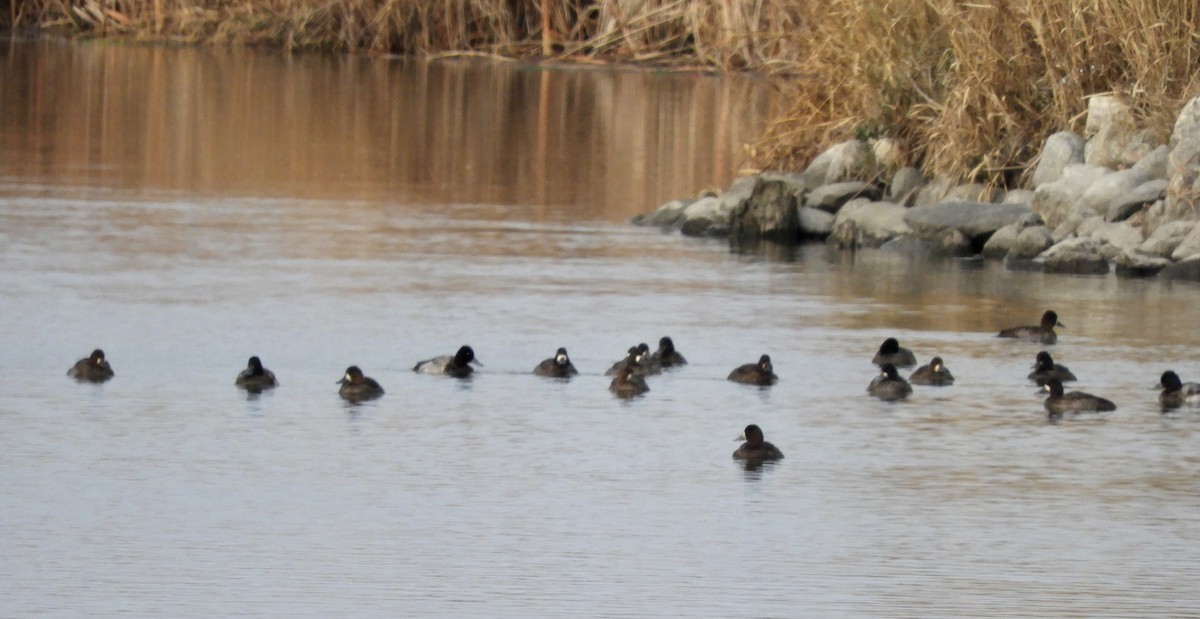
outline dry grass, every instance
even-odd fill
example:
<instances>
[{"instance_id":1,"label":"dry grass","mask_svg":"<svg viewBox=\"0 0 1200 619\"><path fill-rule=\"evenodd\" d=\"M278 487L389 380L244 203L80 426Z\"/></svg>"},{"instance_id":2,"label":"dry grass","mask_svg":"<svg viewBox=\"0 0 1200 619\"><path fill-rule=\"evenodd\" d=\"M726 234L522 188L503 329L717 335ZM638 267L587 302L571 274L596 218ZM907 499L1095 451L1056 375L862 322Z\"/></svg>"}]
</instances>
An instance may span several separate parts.
<instances>
[{"instance_id":1,"label":"dry grass","mask_svg":"<svg viewBox=\"0 0 1200 619\"><path fill-rule=\"evenodd\" d=\"M781 0L10 0L0 2L9 25L64 28L98 35L226 44L267 44L289 48L430 54L465 51L523 57L550 55L579 59L681 64L775 73L793 105L754 147L761 167L797 169L828 144L856 136L886 135L898 139L912 163L935 175L1009 185L1021 180L1046 135L1060 129L1081 129L1087 95L1109 92L1125 96L1146 126L1166 135L1182 102L1200 92L1200 6L1193 0L828 0L822 3Z\"/></svg>"}]
</instances>

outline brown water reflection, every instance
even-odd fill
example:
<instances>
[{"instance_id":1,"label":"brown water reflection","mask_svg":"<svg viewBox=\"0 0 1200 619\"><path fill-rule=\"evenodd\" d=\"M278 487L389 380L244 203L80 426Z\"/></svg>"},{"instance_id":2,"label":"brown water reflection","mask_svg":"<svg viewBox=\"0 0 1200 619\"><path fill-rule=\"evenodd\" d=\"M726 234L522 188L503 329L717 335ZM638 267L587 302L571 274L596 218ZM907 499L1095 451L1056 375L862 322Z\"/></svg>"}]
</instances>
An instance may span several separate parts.
<instances>
[{"instance_id":1,"label":"brown water reflection","mask_svg":"<svg viewBox=\"0 0 1200 619\"><path fill-rule=\"evenodd\" d=\"M79 45L42 42L0 45L0 68L6 88L0 91L0 163L8 176L41 178L44 183L223 196L286 196L303 198L433 203L529 205L522 218L621 220L665 201L728 183L741 164L744 143L751 140L767 110L768 90L751 79L468 60L421 61L363 56L288 55L251 50L130 47L98 42ZM512 218L507 210L496 219Z\"/></svg>"}]
</instances>

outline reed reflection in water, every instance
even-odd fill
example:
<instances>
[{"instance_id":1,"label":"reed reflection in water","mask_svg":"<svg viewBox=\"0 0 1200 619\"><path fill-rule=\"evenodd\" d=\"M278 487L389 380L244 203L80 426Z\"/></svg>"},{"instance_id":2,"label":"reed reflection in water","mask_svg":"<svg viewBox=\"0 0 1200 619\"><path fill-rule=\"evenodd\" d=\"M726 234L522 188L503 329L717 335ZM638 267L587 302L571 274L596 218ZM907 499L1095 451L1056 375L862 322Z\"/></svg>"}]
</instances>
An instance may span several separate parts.
<instances>
[{"instance_id":1,"label":"reed reflection in water","mask_svg":"<svg viewBox=\"0 0 1200 619\"><path fill-rule=\"evenodd\" d=\"M10 44L0 47L0 64L11 87L0 90L0 161L8 175L70 185L138 191L157 190L209 195L243 195L447 204L503 204L522 210L497 212L497 219L622 220L672 199L727 185L741 164L744 144L752 140L768 111L768 91L752 79L518 63L312 55L294 56L245 50L126 47L107 44Z\"/></svg>"}]
</instances>

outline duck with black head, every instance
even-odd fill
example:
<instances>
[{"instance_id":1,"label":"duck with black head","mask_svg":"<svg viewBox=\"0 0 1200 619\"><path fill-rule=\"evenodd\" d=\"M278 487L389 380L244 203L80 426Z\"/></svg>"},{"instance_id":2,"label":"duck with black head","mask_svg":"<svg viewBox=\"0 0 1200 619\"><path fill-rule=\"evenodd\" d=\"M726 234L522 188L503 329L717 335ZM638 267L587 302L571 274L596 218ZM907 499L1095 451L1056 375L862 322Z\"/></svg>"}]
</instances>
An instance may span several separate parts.
<instances>
[{"instance_id":1,"label":"duck with black head","mask_svg":"<svg viewBox=\"0 0 1200 619\"><path fill-rule=\"evenodd\" d=\"M930 363L922 366L912 373L908 379L911 384L934 386L948 386L954 384L954 377L945 365L943 359L939 356L934 356Z\"/></svg>"},{"instance_id":2,"label":"duck with black head","mask_svg":"<svg viewBox=\"0 0 1200 619\"><path fill-rule=\"evenodd\" d=\"M77 361L67 372L68 376L82 382L102 383L114 377L114 373L102 350L96 348L88 357Z\"/></svg>"},{"instance_id":3,"label":"duck with black head","mask_svg":"<svg viewBox=\"0 0 1200 619\"><path fill-rule=\"evenodd\" d=\"M1018 326L1004 329L999 332L997 337L1008 338L1039 342L1046 345L1052 345L1056 343L1057 337L1054 327L1066 327L1058 319L1056 312L1052 310L1048 310L1043 313L1039 325L1030 325Z\"/></svg>"},{"instance_id":4,"label":"duck with black head","mask_svg":"<svg viewBox=\"0 0 1200 619\"><path fill-rule=\"evenodd\" d=\"M741 436L736 439L745 441L732 455L733 459L744 460L777 460L785 458L783 453L773 444L764 440L764 434L760 427L755 424L746 426Z\"/></svg>"},{"instance_id":5,"label":"duck with black head","mask_svg":"<svg viewBox=\"0 0 1200 619\"><path fill-rule=\"evenodd\" d=\"M872 363L879 366L886 364L890 364L898 368L916 366L917 360L912 351L901 346L896 338L889 338L884 340L878 351L872 359Z\"/></svg>"},{"instance_id":6,"label":"duck with black head","mask_svg":"<svg viewBox=\"0 0 1200 619\"><path fill-rule=\"evenodd\" d=\"M617 396L623 398L630 398L642 395L650 390L645 380L644 376L637 372L637 365L629 365L620 369L611 381L609 389Z\"/></svg>"},{"instance_id":7,"label":"duck with black head","mask_svg":"<svg viewBox=\"0 0 1200 619\"><path fill-rule=\"evenodd\" d=\"M688 364L686 359L677 351L671 338L667 336L660 338L658 349L652 354L652 358L657 364L663 368L677 367Z\"/></svg>"},{"instance_id":8,"label":"duck with black head","mask_svg":"<svg viewBox=\"0 0 1200 619\"><path fill-rule=\"evenodd\" d=\"M886 401L894 401L903 399L912 393L912 387L904 378L899 375L895 366L890 363L884 363L880 369L880 374L875 377L868 386L867 391L872 395Z\"/></svg>"},{"instance_id":9,"label":"duck with black head","mask_svg":"<svg viewBox=\"0 0 1200 619\"><path fill-rule=\"evenodd\" d=\"M1182 382L1179 376L1172 370L1167 370L1162 374L1158 385L1162 390L1159 395L1159 402L1164 410L1174 409L1186 405L1200 405L1200 383L1192 382Z\"/></svg>"},{"instance_id":10,"label":"duck with black head","mask_svg":"<svg viewBox=\"0 0 1200 619\"><path fill-rule=\"evenodd\" d=\"M444 355L421 361L414 365L413 371L419 373L445 375L457 378L468 378L474 370L473 365L484 365L476 359L474 351L470 346L465 345L460 347L454 355Z\"/></svg>"},{"instance_id":11,"label":"duck with black head","mask_svg":"<svg viewBox=\"0 0 1200 619\"><path fill-rule=\"evenodd\" d=\"M1040 392L1049 394L1044 403L1045 408L1050 418L1060 418L1067 413L1081 413L1104 412L1116 410L1116 405L1110 400L1080 391L1065 392L1062 384L1058 379L1050 378L1043 386Z\"/></svg>"},{"instance_id":12,"label":"duck with black head","mask_svg":"<svg viewBox=\"0 0 1200 619\"><path fill-rule=\"evenodd\" d=\"M342 379L336 382L340 385L339 395L350 402L355 403L378 398L384 395L384 390L378 382L372 378L365 376L362 370L357 366L350 366L346 370Z\"/></svg>"},{"instance_id":13,"label":"duck with black head","mask_svg":"<svg viewBox=\"0 0 1200 619\"><path fill-rule=\"evenodd\" d=\"M775 384L779 378L773 371L773 365L768 354L763 354L757 363L744 364L736 368L728 375L727 380L744 384L760 386L769 386Z\"/></svg>"},{"instance_id":14,"label":"duck with black head","mask_svg":"<svg viewBox=\"0 0 1200 619\"><path fill-rule=\"evenodd\" d=\"M1027 377L1040 386L1044 385L1048 380L1055 379L1063 383L1077 380L1075 375L1066 366L1056 363L1052 356L1046 351L1040 351L1035 358L1035 363L1032 367L1033 371Z\"/></svg>"},{"instance_id":15,"label":"duck with black head","mask_svg":"<svg viewBox=\"0 0 1200 619\"><path fill-rule=\"evenodd\" d=\"M534 368L533 373L539 376L555 378L570 378L578 373L571 361L565 347L561 347L556 351L555 356L544 360Z\"/></svg>"},{"instance_id":16,"label":"duck with black head","mask_svg":"<svg viewBox=\"0 0 1200 619\"><path fill-rule=\"evenodd\" d=\"M235 385L252 392L259 392L277 386L277 381L274 373L264 367L258 356L251 356L248 361L247 367L238 374L235 380Z\"/></svg>"}]
</instances>

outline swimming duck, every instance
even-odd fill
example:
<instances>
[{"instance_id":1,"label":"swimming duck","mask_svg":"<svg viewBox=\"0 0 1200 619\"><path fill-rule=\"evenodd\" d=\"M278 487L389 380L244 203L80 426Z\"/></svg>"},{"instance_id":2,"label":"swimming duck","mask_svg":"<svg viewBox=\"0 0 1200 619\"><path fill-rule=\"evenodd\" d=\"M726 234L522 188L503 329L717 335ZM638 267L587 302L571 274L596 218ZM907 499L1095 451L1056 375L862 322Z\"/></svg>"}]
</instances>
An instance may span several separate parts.
<instances>
[{"instance_id":1,"label":"swimming duck","mask_svg":"<svg viewBox=\"0 0 1200 619\"><path fill-rule=\"evenodd\" d=\"M378 382L371 378L365 376L360 368L356 366L350 366L346 370L342 379L336 382L340 385L339 395L346 400L353 402L358 402L377 398L384 395L384 390Z\"/></svg>"},{"instance_id":2,"label":"swimming duck","mask_svg":"<svg viewBox=\"0 0 1200 619\"><path fill-rule=\"evenodd\" d=\"M235 381L235 385L239 386L249 391L260 391L275 387L277 383L274 373L263 367L260 358L256 356L251 356L248 361L247 368L238 374Z\"/></svg>"},{"instance_id":3,"label":"swimming duck","mask_svg":"<svg viewBox=\"0 0 1200 619\"><path fill-rule=\"evenodd\" d=\"M896 367L910 367L916 365L917 361L915 355L908 349L900 346L897 339L893 338L887 338L881 345L879 350L873 358L872 363L880 366L889 363Z\"/></svg>"},{"instance_id":4,"label":"swimming duck","mask_svg":"<svg viewBox=\"0 0 1200 619\"><path fill-rule=\"evenodd\" d=\"M745 364L736 368L729 374L727 379L739 383L762 386L769 386L775 384L779 378L773 372L773 367L769 355L763 354L757 363Z\"/></svg>"},{"instance_id":5,"label":"swimming duck","mask_svg":"<svg viewBox=\"0 0 1200 619\"><path fill-rule=\"evenodd\" d=\"M629 366L635 367L635 372L644 376L658 372L652 372L648 366L650 362L650 354L648 344L642 343L629 348L626 356L612 365L605 373L606 376L615 376L622 369Z\"/></svg>"},{"instance_id":6,"label":"swimming duck","mask_svg":"<svg viewBox=\"0 0 1200 619\"><path fill-rule=\"evenodd\" d=\"M628 398L644 394L650 390L643 376L637 372L636 367L632 366L627 366L620 369L616 374L610 384L610 390L619 397Z\"/></svg>"},{"instance_id":7,"label":"swimming duck","mask_svg":"<svg viewBox=\"0 0 1200 619\"><path fill-rule=\"evenodd\" d=\"M471 364L483 365L475 357L472 347L464 345L453 356L449 355L440 356L419 362L413 367L413 371L425 374L442 374L458 378L468 377L474 370Z\"/></svg>"},{"instance_id":8,"label":"swimming duck","mask_svg":"<svg viewBox=\"0 0 1200 619\"><path fill-rule=\"evenodd\" d=\"M890 363L884 363L880 368L880 374L874 378L868 386L867 390L872 395L886 401L893 401L903 399L912 393L912 387L906 380L899 375L894 365Z\"/></svg>"},{"instance_id":9,"label":"swimming duck","mask_svg":"<svg viewBox=\"0 0 1200 619\"><path fill-rule=\"evenodd\" d=\"M1053 327L1066 327L1058 319L1056 312L1049 310L1043 313L1039 326L1020 326L1003 329L998 333L998 337L1037 341L1047 345L1052 345L1056 343L1057 337Z\"/></svg>"},{"instance_id":10,"label":"swimming duck","mask_svg":"<svg viewBox=\"0 0 1200 619\"><path fill-rule=\"evenodd\" d=\"M945 366L941 357L935 356L929 364L920 367L909 376L909 383L914 384L936 386L945 386L952 385L954 381L954 377Z\"/></svg>"},{"instance_id":11,"label":"swimming duck","mask_svg":"<svg viewBox=\"0 0 1200 619\"><path fill-rule=\"evenodd\" d=\"M67 375L79 381L84 382L102 383L112 378L115 374L106 359L104 352L100 349L95 349L89 357L79 360L68 370Z\"/></svg>"},{"instance_id":12,"label":"swimming duck","mask_svg":"<svg viewBox=\"0 0 1200 619\"><path fill-rule=\"evenodd\" d=\"M777 460L785 458L782 452L770 442L766 442L762 431L757 425L752 424L745 427L744 432L736 439L745 441L732 455L733 459L746 460Z\"/></svg>"},{"instance_id":13,"label":"swimming duck","mask_svg":"<svg viewBox=\"0 0 1200 619\"><path fill-rule=\"evenodd\" d=\"M1116 406L1112 401L1083 392L1075 391L1064 393L1062 383L1057 379L1051 378L1042 386L1042 392L1050 393L1044 404L1050 418L1057 418L1066 413L1103 412L1115 410Z\"/></svg>"},{"instance_id":14,"label":"swimming duck","mask_svg":"<svg viewBox=\"0 0 1200 619\"><path fill-rule=\"evenodd\" d=\"M540 376L556 378L568 378L578 373L568 356L566 348L560 347L556 352L555 356L542 361L539 365L534 368L533 373Z\"/></svg>"},{"instance_id":15,"label":"swimming duck","mask_svg":"<svg viewBox=\"0 0 1200 619\"><path fill-rule=\"evenodd\" d=\"M1032 367L1034 371L1029 374L1028 378L1036 382L1039 386L1044 385L1049 379L1055 379L1061 382L1069 382L1077 380L1075 376L1067 367L1056 363L1048 352L1042 351L1037 354L1035 363Z\"/></svg>"},{"instance_id":16,"label":"swimming duck","mask_svg":"<svg viewBox=\"0 0 1200 619\"><path fill-rule=\"evenodd\" d=\"M686 365L687 361L675 348L671 338L665 336L660 339L658 349L653 353L652 358L657 364L664 368Z\"/></svg>"},{"instance_id":17,"label":"swimming duck","mask_svg":"<svg viewBox=\"0 0 1200 619\"><path fill-rule=\"evenodd\" d=\"M1162 389L1159 398L1160 405L1165 409L1177 408L1185 404L1192 405L1200 405L1200 383L1190 382L1184 384L1174 371L1168 370L1162 374L1159 385Z\"/></svg>"}]
</instances>

